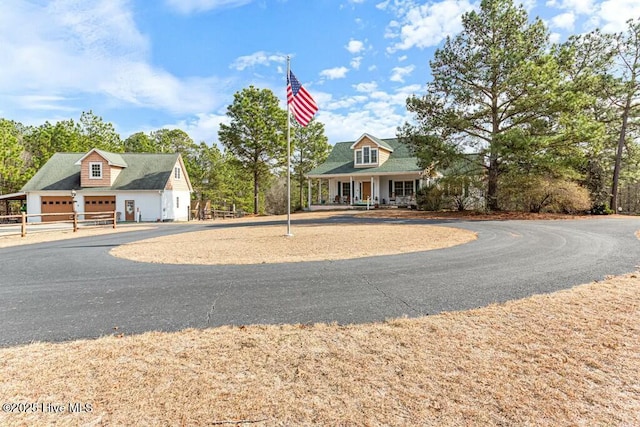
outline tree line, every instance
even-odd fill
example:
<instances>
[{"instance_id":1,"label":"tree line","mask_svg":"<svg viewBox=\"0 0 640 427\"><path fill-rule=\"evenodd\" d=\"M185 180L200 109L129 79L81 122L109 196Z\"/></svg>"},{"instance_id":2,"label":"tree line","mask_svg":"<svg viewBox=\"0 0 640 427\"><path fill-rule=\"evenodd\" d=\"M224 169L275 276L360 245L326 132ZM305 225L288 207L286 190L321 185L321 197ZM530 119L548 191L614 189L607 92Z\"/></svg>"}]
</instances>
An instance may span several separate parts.
<instances>
[{"instance_id":1,"label":"tree line","mask_svg":"<svg viewBox=\"0 0 640 427\"><path fill-rule=\"evenodd\" d=\"M160 129L146 133L139 132L122 139L113 126L91 111L83 112L77 122L72 119L35 126L27 126L15 121L0 118L0 194L17 193L31 177L57 152L71 152L84 153L94 148L116 153L126 152L145 153L181 153L194 190L193 198L203 202L211 200L211 208L230 209L234 206L241 211L259 213L281 213L286 212L281 176L286 173L286 111L279 107L277 97L269 90L250 87L235 94L234 103L228 107L229 125L222 125L219 134L222 148L202 142L196 143L181 129ZM304 174L327 158L330 148L322 124L314 120L305 129L293 123L291 134L293 180L291 193L300 196L294 208L301 208L306 200L304 193L306 189Z\"/></svg>"},{"instance_id":2,"label":"tree line","mask_svg":"<svg viewBox=\"0 0 640 427\"><path fill-rule=\"evenodd\" d=\"M513 209L537 211L552 207L558 210L571 209L570 205L583 206L584 192L592 210L604 212L618 209L620 181L637 182L640 158L637 141L640 124L640 19L629 20L624 30L614 34L606 34L597 29L587 34L571 36L565 43L553 44L549 42L549 31L539 17L531 21L524 7L514 5L513 0L483 0L478 11L467 12L462 18L463 29L460 33L447 39L430 62L432 77L425 94L412 96L407 101L407 107L415 119L399 128L399 137L409 143L424 167L433 170L465 170L466 177L454 172L448 179L450 184L462 189L461 182L467 185L481 173L484 196L488 210Z\"/></svg>"},{"instance_id":3,"label":"tree line","mask_svg":"<svg viewBox=\"0 0 640 427\"><path fill-rule=\"evenodd\" d=\"M509 0L482 0L479 9L462 16L463 31L447 38L430 62L432 77L425 94L408 97L407 108L414 120L398 128L398 137L409 145L426 171L445 174L438 187L427 187L419 195L432 207L439 207L446 198L455 208L464 209L468 198L479 195L469 188L480 189L488 210L570 211L585 210L602 213L618 210L621 182L626 189L638 188L640 156L637 141L640 125L640 18L629 20L622 31L609 35L598 30L570 37L565 43L550 43L549 31L541 19L530 20L525 8ZM68 120L30 127L0 118L0 193L16 192L56 152L85 152L93 148L114 152L181 152L195 190L194 198L213 201L214 207L225 208L233 205L246 211L276 213L286 212L286 199L282 177L286 172L287 111L280 108L277 97L269 90L251 86L236 93L227 110L228 124L222 124L217 136L223 148L195 142L181 129L161 129L147 133L139 132L122 140L112 125L89 111L82 114L78 121ZM305 128L292 121L292 134L295 207L304 207L305 173L327 158L330 148L322 124L314 120ZM638 204L627 195L627 206Z\"/></svg>"}]
</instances>

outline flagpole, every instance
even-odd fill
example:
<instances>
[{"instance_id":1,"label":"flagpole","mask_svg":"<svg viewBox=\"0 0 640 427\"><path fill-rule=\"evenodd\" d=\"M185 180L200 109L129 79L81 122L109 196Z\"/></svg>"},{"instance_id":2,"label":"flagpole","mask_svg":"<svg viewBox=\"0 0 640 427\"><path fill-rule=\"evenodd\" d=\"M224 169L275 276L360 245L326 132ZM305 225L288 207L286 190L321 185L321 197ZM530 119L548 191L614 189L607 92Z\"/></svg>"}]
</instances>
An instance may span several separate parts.
<instances>
[{"instance_id":1,"label":"flagpole","mask_svg":"<svg viewBox=\"0 0 640 427\"><path fill-rule=\"evenodd\" d=\"M290 176L291 164L290 141L290 109L288 101L287 104L287 230L286 237L292 237L293 235L291 232L291 221L290 217L291 213L291 189ZM287 82L289 82L290 74L290 58L291 57L287 56Z\"/></svg>"}]
</instances>

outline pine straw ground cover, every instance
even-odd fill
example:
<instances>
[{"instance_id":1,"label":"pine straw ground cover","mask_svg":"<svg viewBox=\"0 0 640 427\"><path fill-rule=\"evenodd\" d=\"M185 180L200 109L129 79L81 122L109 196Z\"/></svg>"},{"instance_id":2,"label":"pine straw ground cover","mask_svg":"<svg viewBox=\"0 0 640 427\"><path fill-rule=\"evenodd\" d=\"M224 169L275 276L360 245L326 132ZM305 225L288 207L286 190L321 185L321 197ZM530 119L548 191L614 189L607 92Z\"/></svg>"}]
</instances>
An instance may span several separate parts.
<instances>
[{"instance_id":1,"label":"pine straw ground cover","mask_svg":"<svg viewBox=\"0 0 640 427\"><path fill-rule=\"evenodd\" d=\"M20 347L0 349L1 403L37 403L37 413L0 413L0 425L252 425L640 425L640 277L631 274L554 293L468 311L364 325L301 325L226 327L170 333L157 333L55 344L37 343ZM70 413L68 403L90 403L90 412ZM41 413L52 407L46 404L64 405L65 413Z\"/></svg>"}]
</instances>

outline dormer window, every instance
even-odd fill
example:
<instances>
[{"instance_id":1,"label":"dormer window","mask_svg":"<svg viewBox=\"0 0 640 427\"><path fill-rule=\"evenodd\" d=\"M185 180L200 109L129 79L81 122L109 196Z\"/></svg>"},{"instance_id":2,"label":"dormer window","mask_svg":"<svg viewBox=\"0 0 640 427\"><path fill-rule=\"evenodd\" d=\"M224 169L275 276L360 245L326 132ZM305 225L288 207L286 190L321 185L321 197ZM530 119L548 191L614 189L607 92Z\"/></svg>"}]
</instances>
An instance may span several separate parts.
<instances>
[{"instance_id":1,"label":"dormer window","mask_svg":"<svg viewBox=\"0 0 640 427\"><path fill-rule=\"evenodd\" d=\"M102 163L100 162L90 162L89 165L89 170L90 174L89 175L90 179L102 179L103 175Z\"/></svg>"},{"instance_id":2,"label":"dormer window","mask_svg":"<svg viewBox=\"0 0 640 427\"><path fill-rule=\"evenodd\" d=\"M378 149L367 146L365 146L360 149L355 150L355 165L377 165L378 161Z\"/></svg>"}]
</instances>

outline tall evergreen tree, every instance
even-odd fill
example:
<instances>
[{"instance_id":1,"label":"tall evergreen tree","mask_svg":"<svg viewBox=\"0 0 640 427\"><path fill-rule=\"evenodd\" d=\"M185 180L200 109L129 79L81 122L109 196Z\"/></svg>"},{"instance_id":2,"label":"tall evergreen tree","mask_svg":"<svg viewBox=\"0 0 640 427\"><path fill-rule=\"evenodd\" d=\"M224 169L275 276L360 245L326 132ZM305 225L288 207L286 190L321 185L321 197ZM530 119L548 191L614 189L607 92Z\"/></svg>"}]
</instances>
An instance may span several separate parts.
<instances>
[{"instance_id":1,"label":"tall evergreen tree","mask_svg":"<svg viewBox=\"0 0 640 427\"><path fill-rule=\"evenodd\" d=\"M227 115L230 119L230 124L220 124L219 138L224 147L234 156L252 176L254 203L253 210L256 215L259 211L259 192L262 184L269 176L271 168L282 163L286 156L286 140L285 136L287 113L280 107L277 97L268 89L259 89L252 86L234 94L234 101L227 109Z\"/></svg>"},{"instance_id":2,"label":"tall evergreen tree","mask_svg":"<svg viewBox=\"0 0 640 427\"><path fill-rule=\"evenodd\" d=\"M324 125L313 118L306 127L301 126L297 121L292 120L291 138L293 148L292 157L292 166L294 175L297 180L299 188L299 206L304 207L305 200L304 199L305 174L326 160L331 150L331 146L328 142L328 138L324 134Z\"/></svg>"},{"instance_id":3,"label":"tall evergreen tree","mask_svg":"<svg viewBox=\"0 0 640 427\"><path fill-rule=\"evenodd\" d=\"M547 30L539 18L530 23L524 7L514 5L512 0L482 0L480 10L467 13L462 17L463 31L452 38L447 37L443 47L435 52L434 58L430 63L433 79L428 85L427 94L421 97L413 96L407 100L408 110L415 114L416 124L406 124L398 134L410 143L422 158L424 166L431 166L434 160L441 166L457 159L470 159L462 155L466 151L473 151L482 155L474 157L487 172L487 207L492 210L498 209L498 178L508 157L528 147L533 141L531 137L544 125L547 103L546 92L555 71L549 60Z\"/></svg>"},{"instance_id":4,"label":"tall evergreen tree","mask_svg":"<svg viewBox=\"0 0 640 427\"><path fill-rule=\"evenodd\" d=\"M628 27L626 31L615 35L615 62L616 66L613 71L613 76L617 81L616 105L620 118L617 136L617 145L611 195L611 209L618 211L618 191L622 162L623 152L626 146L631 145L633 137L639 136L640 126L640 18L627 21Z\"/></svg>"},{"instance_id":5,"label":"tall evergreen tree","mask_svg":"<svg viewBox=\"0 0 640 427\"><path fill-rule=\"evenodd\" d=\"M4 119L0 119L0 194L17 192L26 182L33 173L28 167L25 157L26 153L23 140L22 126L18 123Z\"/></svg>"}]
</instances>

